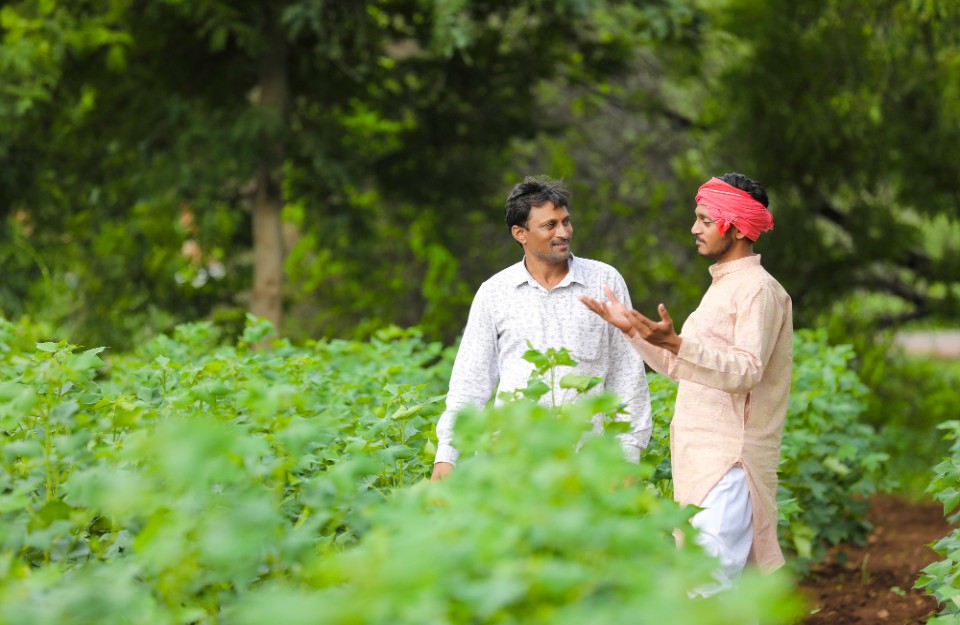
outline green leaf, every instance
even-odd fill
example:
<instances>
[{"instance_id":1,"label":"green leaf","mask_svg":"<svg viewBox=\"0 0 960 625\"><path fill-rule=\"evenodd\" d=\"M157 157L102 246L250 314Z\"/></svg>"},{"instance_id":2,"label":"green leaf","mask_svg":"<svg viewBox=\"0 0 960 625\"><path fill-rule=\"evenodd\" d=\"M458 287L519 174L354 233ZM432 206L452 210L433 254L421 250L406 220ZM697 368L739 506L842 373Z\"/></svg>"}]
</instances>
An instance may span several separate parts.
<instances>
[{"instance_id":1,"label":"green leaf","mask_svg":"<svg viewBox=\"0 0 960 625\"><path fill-rule=\"evenodd\" d=\"M817 534L813 528L800 522L791 523L791 531L793 538L794 545L799 556L808 559L812 557L812 550L813 540Z\"/></svg>"},{"instance_id":2,"label":"green leaf","mask_svg":"<svg viewBox=\"0 0 960 625\"><path fill-rule=\"evenodd\" d=\"M558 385L562 388L574 388L582 393L587 391L603 381L603 378L598 376L590 376L570 374L565 374L560 380Z\"/></svg>"},{"instance_id":3,"label":"green leaf","mask_svg":"<svg viewBox=\"0 0 960 625\"><path fill-rule=\"evenodd\" d=\"M546 370L550 366L550 362L546 355L534 349L530 349L522 355L523 360L532 363L537 370L540 371Z\"/></svg>"},{"instance_id":4,"label":"green leaf","mask_svg":"<svg viewBox=\"0 0 960 625\"><path fill-rule=\"evenodd\" d=\"M54 500L46 503L36 511L30 523L31 529L41 529L46 528L56 521L69 518L72 508L63 502L58 500Z\"/></svg>"},{"instance_id":5,"label":"green leaf","mask_svg":"<svg viewBox=\"0 0 960 625\"><path fill-rule=\"evenodd\" d=\"M606 431L614 435L627 433L632 430L632 426L629 422L623 421L613 421L608 423L604 427Z\"/></svg>"},{"instance_id":6,"label":"green leaf","mask_svg":"<svg viewBox=\"0 0 960 625\"><path fill-rule=\"evenodd\" d=\"M550 386L541 380L535 379L531 379L525 388L520 389L521 394L528 399L539 400L541 397L550 392Z\"/></svg>"},{"instance_id":7,"label":"green leaf","mask_svg":"<svg viewBox=\"0 0 960 625\"><path fill-rule=\"evenodd\" d=\"M835 457L833 456L829 456L823 459L823 465L830 470L842 477L848 475L850 472L850 468Z\"/></svg>"},{"instance_id":8,"label":"green leaf","mask_svg":"<svg viewBox=\"0 0 960 625\"><path fill-rule=\"evenodd\" d=\"M79 354L75 354L71 356L68 363L69 368L75 371L85 371L102 367L105 363L100 359L98 354L102 352L106 348L101 347L87 350Z\"/></svg>"},{"instance_id":9,"label":"green leaf","mask_svg":"<svg viewBox=\"0 0 960 625\"><path fill-rule=\"evenodd\" d=\"M935 498L943 503L944 511L945 514L950 512L960 504L960 490L951 487L943 490L936 494Z\"/></svg>"},{"instance_id":10,"label":"green leaf","mask_svg":"<svg viewBox=\"0 0 960 625\"><path fill-rule=\"evenodd\" d=\"M391 414L390 418L394 420L403 420L411 418L424 408L424 405L418 405L404 407L398 409Z\"/></svg>"}]
</instances>

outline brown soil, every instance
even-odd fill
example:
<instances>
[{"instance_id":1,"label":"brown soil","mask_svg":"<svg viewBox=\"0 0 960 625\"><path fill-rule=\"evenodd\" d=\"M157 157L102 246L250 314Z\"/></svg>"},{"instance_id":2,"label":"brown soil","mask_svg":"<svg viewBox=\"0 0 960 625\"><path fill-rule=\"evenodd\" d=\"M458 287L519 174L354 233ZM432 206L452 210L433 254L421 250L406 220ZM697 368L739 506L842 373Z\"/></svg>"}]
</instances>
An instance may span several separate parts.
<instances>
[{"instance_id":1,"label":"brown soil","mask_svg":"<svg viewBox=\"0 0 960 625\"><path fill-rule=\"evenodd\" d=\"M921 568L941 558L927 545L949 533L951 528L944 519L942 505L934 503L914 503L895 496L885 495L872 498L867 517L874 526L865 546L844 545L834 549L823 562L812 567L811 574L800 582L800 588L808 598L810 615L801 621L801 625L831 625L874 624L906 625L923 624L937 609L935 600L913 587Z\"/></svg>"}]
</instances>

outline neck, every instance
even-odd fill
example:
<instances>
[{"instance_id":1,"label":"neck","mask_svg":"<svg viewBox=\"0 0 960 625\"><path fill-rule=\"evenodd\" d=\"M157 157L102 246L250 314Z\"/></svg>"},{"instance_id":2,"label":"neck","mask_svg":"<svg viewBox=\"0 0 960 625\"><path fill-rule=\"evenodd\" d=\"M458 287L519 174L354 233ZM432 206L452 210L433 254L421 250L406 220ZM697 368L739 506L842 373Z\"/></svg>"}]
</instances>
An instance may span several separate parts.
<instances>
[{"instance_id":1,"label":"neck","mask_svg":"<svg viewBox=\"0 0 960 625\"><path fill-rule=\"evenodd\" d=\"M569 271L569 259L559 263L549 263L532 256L526 256L524 262L526 269L536 281L548 290L553 288L562 281Z\"/></svg>"},{"instance_id":2,"label":"neck","mask_svg":"<svg viewBox=\"0 0 960 625\"><path fill-rule=\"evenodd\" d=\"M753 246L745 239L741 239L736 241L732 247L722 256L716 259L716 264L720 264L737 260L754 255Z\"/></svg>"}]
</instances>

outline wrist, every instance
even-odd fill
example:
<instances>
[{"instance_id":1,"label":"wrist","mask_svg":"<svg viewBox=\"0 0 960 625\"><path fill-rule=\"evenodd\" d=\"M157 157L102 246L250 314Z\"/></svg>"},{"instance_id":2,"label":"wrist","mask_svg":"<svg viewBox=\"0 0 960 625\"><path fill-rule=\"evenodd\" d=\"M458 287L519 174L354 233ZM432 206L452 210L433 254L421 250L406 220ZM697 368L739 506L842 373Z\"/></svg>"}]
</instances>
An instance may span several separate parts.
<instances>
[{"instance_id":1,"label":"wrist","mask_svg":"<svg viewBox=\"0 0 960 625\"><path fill-rule=\"evenodd\" d=\"M678 355L680 348L682 344L682 338L678 335L674 335L667 348L670 351L675 355Z\"/></svg>"}]
</instances>

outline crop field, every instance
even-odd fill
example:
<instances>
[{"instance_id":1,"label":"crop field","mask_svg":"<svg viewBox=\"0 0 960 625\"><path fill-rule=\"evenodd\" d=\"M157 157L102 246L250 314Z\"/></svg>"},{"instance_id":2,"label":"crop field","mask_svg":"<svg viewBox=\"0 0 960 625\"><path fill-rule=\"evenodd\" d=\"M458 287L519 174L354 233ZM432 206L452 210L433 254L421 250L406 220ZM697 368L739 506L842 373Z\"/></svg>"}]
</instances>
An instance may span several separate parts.
<instances>
[{"instance_id":1,"label":"crop field","mask_svg":"<svg viewBox=\"0 0 960 625\"><path fill-rule=\"evenodd\" d=\"M710 580L710 561L688 540L678 549L671 535L694 512L672 503L667 436L675 386L662 377L650 376L656 431L641 464L625 463L615 439L618 398L592 393L582 379L569 382L585 391L579 404L554 407L538 401L546 387L535 380L516 399L460 414L457 433L466 452L452 478L436 485L426 481L435 450L434 422L441 411L454 349L425 341L416 330L386 329L367 342L333 340L258 349L271 327L251 320L242 336L230 341L211 323L195 323L154 338L128 354L35 340L28 325L0 325L0 428L3 432L0 507L0 598L4 623L579 623L588 622L725 624L760 618L766 623L789 623L801 610L789 573L762 578L748 574L737 590L709 600L687 600L687 591ZM821 333L799 332L795 346L795 377L781 466L781 540L795 575L836 542L863 539L868 529L862 497L889 486L879 469L887 457L871 448L871 429L858 421L866 390L849 367L851 349L829 346ZM586 437L593 414L607 414L607 435ZM548 355L536 354L541 380L553 366Z\"/></svg>"}]
</instances>

